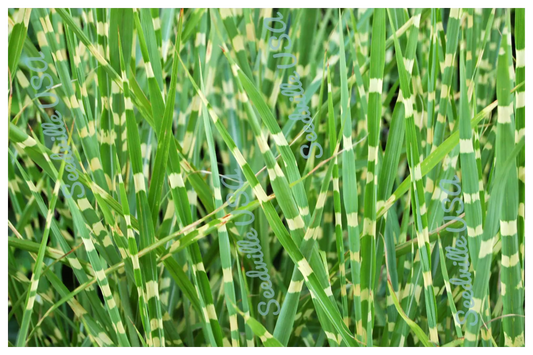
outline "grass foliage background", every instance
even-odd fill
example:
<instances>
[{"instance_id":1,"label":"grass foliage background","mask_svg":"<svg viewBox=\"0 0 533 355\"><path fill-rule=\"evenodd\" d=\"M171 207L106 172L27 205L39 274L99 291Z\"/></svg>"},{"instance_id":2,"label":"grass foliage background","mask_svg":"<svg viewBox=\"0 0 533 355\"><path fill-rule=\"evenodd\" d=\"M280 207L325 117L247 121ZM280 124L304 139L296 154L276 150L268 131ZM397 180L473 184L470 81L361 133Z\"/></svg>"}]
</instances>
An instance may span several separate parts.
<instances>
[{"instance_id":1,"label":"grass foliage background","mask_svg":"<svg viewBox=\"0 0 533 355\"><path fill-rule=\"evenodd\" d=\"M525 9L83 9L9 9L9 149L8 166L9 193L8 280L10 346L524 346L525 60ZM288 118L299 110L285 94L298 76L313 120L306 123ZM46 130L55 122L72 154L70 162L59 159L65 152ZM252 258L239 251L237 241L252 240L254 229L261 248ZM451 246L468 248L468 261L458 264L444 254ZM278 315L273 303L265 317L257 311L261 302L267 302L269 286L280 306ZM268 271L269 281L245 275L262 264ZM42 57L48 68L42 73L28 62L28 58ZM311 152L301 146L310 140L321 145ZM65 195L74 179L84 185ZM480 319L462 318L469 309ZM457 179L457 187L440 182ZM453 278L471 281L459 285Z\"/></svg>"}]
</instances>

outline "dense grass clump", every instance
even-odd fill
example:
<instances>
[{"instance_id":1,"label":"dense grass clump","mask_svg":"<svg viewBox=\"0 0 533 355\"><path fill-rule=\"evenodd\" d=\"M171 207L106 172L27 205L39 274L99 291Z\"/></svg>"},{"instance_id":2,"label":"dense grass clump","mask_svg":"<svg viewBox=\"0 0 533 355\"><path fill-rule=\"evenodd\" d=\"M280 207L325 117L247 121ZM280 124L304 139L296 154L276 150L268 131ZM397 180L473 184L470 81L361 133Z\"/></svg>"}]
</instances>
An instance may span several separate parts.
<instances>
[{"instance_id":1,"label":"dense grass clump","mask_svg":"<svg viewBox=\"0 0 533 355\"><path fill-rule=\"evenodd\" d=\"M484 346L524 346L525 60L525 9L83 9L9 9L9 125L8 168L9 193L8 280L10 346Z\"/></svg>"}]
</instances>

